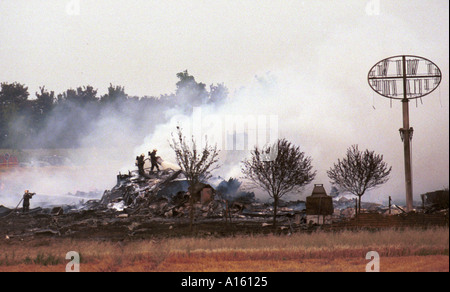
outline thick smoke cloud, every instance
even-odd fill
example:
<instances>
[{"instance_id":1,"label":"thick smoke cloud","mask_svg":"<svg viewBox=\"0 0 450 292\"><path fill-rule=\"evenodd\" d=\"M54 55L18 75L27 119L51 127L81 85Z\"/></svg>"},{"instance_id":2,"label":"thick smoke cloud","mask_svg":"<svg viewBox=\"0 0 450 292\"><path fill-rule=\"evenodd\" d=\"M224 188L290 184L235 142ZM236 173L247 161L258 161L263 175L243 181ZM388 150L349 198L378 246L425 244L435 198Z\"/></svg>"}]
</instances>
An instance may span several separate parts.
<instances>
[{"instance_id":1,"label":"thick smoke cloud","mask_svg":"<svg viewBox=\"0 0 450 292\"><path fill-rule=\"evenodd\" d=\"M345 90L331 90L322 86L321 79L308 74L300 74L285 70L257 76L250 84L237 90L220 102L206 102L184 103L193 96L184 97L192 92L178 93L175 100L170 98L144 113L139 106L123 108L113 104L103 109L93 123L76 134L80 149L71 151L69 158L73 163L65 168L52 170L33 169L2 175L2 180L9 184L0 191L1 204L14 206L26 188L38 193L45 200L56 203L68 202L66 194L78 191L102 191L114 187L117 173L135 169L134 158L155 148L164 160L165 166L175 168L175 159L173 151L170 147L171 134L175 132L177 126L183 127L186 138L196 134L197 139L207 136L210 143L217 143L221 151L220 168L213 174L226 180L230 178L241 178L240 163L253 147L253 133L264 136L276 127L276 137L285 138L297 145L313 160L313 166L317 173L316 180L300 194L291 194L286 199L299 200L309 195L314 183L324 183L328 191L331 187L326 172L336 160L344 155L347 148L353 144L359 144L361 149L368 148L384 155L385 161L394 168L391 179L387 184L367 194L362 200L384 202L389 195L401 202L404 198L402 147L396 127L401 127L400 105L394 104L391 110L388 101L368 95L366 91L353 84L355 92L365 97L357 99L354 94L348 96ZM414 159L415 163L414 171L416 179L415 201L419 194L446 186L445 171L448 175L448 163L431 157L430 148L448 155L448 142L429 139L431 131L439 132L443 119L436 118L429 123L428 129L415 137ZM64 129L64 116L51 116L47 127L38 138L43 141L52 139L58 129ZM253 131L251 121L257 120L261 119L267 131ZM267 198L265 194L255 191L259 198ZM270 124L271 117L276 117L276 124ZM245 190L250 190L245 184L241 187ZM413 116L419 112L412 108Z\"/></svg>"},{"instance_id":2,"label":"thick smoke cloud","mask_svg":"<svg viewBox=\"0 0 450 292\"><path fill-rule=\"evenodd\" d=\"M252 83L234 92L221 107L203 106L196 110L201 112L201 119L195 115L188 117L175 112L169 123L159 125L153 134L148 136L136 152L143 151L152 145L158 145L164 156L173 159L167 136L180 124L189 133L195 132L200 119L203 135L208 135L209 139L222 144L221 167L215 174L226 179L231 177L241 178L240 162L253 147L239 140L249 141L244 131L249 119L260 116L267 117L266 125L270 129L269 116L277 116L277 137L285 138L300 146L307 155L312 157L314 168L317 172L316 180L299 194L291 194L286 198L295 200L304 198L311 193L314 183L324 184L328 191L332 188L326 173L337 160L345 155L347 148L356 143L362 149L369 149L383 155L385 160L393 169L389 182L367 193L362 199L381 203L387 201L389 196L400 203L404 202L404 187L403 150L398 130L402 124L400 103L393 103L391 108L389 101L372 93L366 84L365 75L361 73L361 80L351 80L344 89L335 84L325 87L322 78L323 72L318 71L313 74L304 74L287 70L282 70L255 77ZM420 202L420 194L448 187L448 159L433 158L433 153L439 153L448 158L448 134L442 131L449 118L442 115L430 119L427 125L413 123L429 110L446 111L438 104L442 97L437 93L428 97L423 104L411 104L411 116L412 124L421 131L414 138L413 162L414 180L414 200ZM245 146L245 151L231 150L239 148L239 143ZM259 197L266 196L260 192L256 192ZM338 77L338 72L329 75ZM183 116L178 121L176 114ZM233 130L237 136L232 139ZM442 133L436 137L432 133ZM230 141L235 147L229 147ZM353 66L349 62L348 69Z\"/></svg>"},{"instance_id":3,"label":"thick smoke cloud","mask_svg":"<svg viewBox=\"0 0 450 292\"><path fill-rule=\"evenodd\" d=\"M35 167L20 168L9 173L1 173L0 204L11 206L15 206L26 189L39 194L33 199L36 205L38 202L50 204L72 203L78 199L66 195L70 193L75 195L76 191L97 193L100 197L105 189L110 189L115 185L117 174L135 170L135 157L156 148L161 149L159 156L170 157L171 152L168 147L161 147L163 141L167 141L175 128L170 126L174 116L190 116L192 112L192 104L211 103L219 104L221 99L226 97L227 92L219 85L211 87L211 94L206 90L204 84L198 83L185 71L186 82L178 84L177 93L156 98L140 98L129 97L127 101L119 100L101 105L97 103L80 105L72 102L67 102L55 108L47 119L47 123L37 135L26 137L19 144L24 145L69 145L72 149L40 150L30 151L37 154L33 157L28 157L28 161L40 161L43 153L63 152L68 161L64 166L39 168ZM26 131L27 124L17 119L12 128L17 131ZM170 158L164 160L163 167L178 168ZM150 137L156 139L143 148ZM57 140L64 138L63 144Z\"/></svg>"}]
</instances>

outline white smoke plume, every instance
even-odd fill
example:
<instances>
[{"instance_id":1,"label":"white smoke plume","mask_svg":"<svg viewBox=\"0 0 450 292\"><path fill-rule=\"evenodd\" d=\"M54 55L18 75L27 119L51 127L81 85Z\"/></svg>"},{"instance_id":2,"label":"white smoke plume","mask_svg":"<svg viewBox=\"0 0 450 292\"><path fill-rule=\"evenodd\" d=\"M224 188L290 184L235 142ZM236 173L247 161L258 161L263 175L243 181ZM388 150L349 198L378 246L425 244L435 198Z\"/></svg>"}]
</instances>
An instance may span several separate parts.
<instances>
[{"instance_id":1,"label":"white smoke plume","mask_svg":"<svg viewBox=\"0 0 450 292\"><path fill-rule=\"evenodd\" d=\"M101 192L114 186L118 172L126 173L135 169L135 157L155 149L164 161L164 167L176 168L174 154L169 144L177 126L183 127L185 136L207 137L210 143L218 143L221 154L219 163L221 167L213 174L227 180L231 177L240 178L240 162L253 147L254 139L252 129L248 128L248 121L261 118L266 121L267 133L274 129L269 117L277 116L276 137L287 139L300 147L307 155L312 157L312 164L317 173L316 180L300 194L292 194L287 198L295 200L302 199L309 195L314 183L323 183L328 191L331 187L326 172L338 158L343 157L347 148L353 144L359 144L360 149L370 149L384 155L385 161L394 168L389 182L366 195L363 200L380 202L386 201L388 196L401 201L404 197L402 147L397 129L401 126L400 104L394 104L391 109L387 100L376 98L377 110L373 110L373 94L358 79L343 88L324 87L322 79L310 74L303 74L286 70L267 73L255 78L252 83L232 93L223 104L187 105L166 109L157 115L151 112L140 122L149 126L143 129L136 129L136 121L116 110L106 111L81 139L81 150L74 150L68 157L74 164L61 169L28 169L1 175L2 182L6 185L0 192L0 204L14 207L24 190L28 189L55 203L64 202L68 192L97 190ZM430 138L431 133L441 132L442 119L433 119L414 139L414 150L415 200L422 193L444 187L448 182L448 160L431 157L430 151L445 153L448 157L448 132L446 141L439 141L446 136ZM420 110L429 111L436 103L430 103ZM416 114L415 108L411 108L412 113ZM259 197L265 194L257 193Z\"/></svg>"},{"instance_id":2,"label":"white smoke plume","mask_svg":"<svg viewBox=\"0 0 450 292\"><path fill-rule=\"evenodd\" d=\"M324 184L327 190L332 188L326 173L338 159L344 156L348 147L357 143L361 149L369 149L383 155L386 162L393 167L391 178L386 184L366 193L362 200L381 203L386 202L390 196L399 202L404 202L403 149L398 130L401 125L401 103L393 104L391 108L388 100L375 96L365 84L364 78L350 82L345 88L323 87L323 80L312 75L285 70L267 73L255 78L251 84L234 92L226 103L219 107L208 105L197 108L197 114L187 117L180 113L175 113L169 123L159 125L156 129L134 153L155 147L159 148L163 156L173 161L173 154L169 146L170 133L175 132L176 126L180 126L186 130L186 137L198 133L199 123L202 130L200 135L207 135L209 141L217 142L223 148L220 162L221 167L215 174L225 179L241 177L240 162L254 146L247 143L250 138L244 135L253 133L247 129L247 122L253 118L267 117L266 126L272 131L269 121L271 116L277 116L277 137L287 139L297 145L313 160L312 164L317 173L315 181L300 194L292 194L287 197L294 200L303 199L310 194L315 183ZM440 189L448 185L448 161L432 157L432 153L442 153L448 157L448 134L429 140L433 132L442 132L446 117L431 119L425 130L420 124L421 134L414 138L414 150L413 154L415 182L414 195L415 201L420 201L419 194ZM411 106L412 117L422 111L439 110L437 102L439 97L435 95L417 109ZM233 130L236 135L233 148ZM257 192L260 197L265 195ZM246 151L242 151L242 144ZM441 107L441 111L447 110Z\"/></svg>"}]
</instances>

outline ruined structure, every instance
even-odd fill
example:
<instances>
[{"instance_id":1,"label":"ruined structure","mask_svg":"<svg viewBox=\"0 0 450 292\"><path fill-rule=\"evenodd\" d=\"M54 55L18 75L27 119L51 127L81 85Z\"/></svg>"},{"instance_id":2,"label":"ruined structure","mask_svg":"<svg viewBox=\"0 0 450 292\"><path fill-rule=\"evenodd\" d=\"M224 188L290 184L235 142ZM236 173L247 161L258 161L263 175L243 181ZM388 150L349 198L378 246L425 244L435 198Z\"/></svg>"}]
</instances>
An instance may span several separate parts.
<instances>
[{"instance_id":1,"label":"ruined structure","mask_svg":"<svg viewBox=\"0 0 450 292\"><path fill-rule=\"evenodd\" d=\"M317 224L327 224L331 223L331 216L334 212L333 201L331 196L328 196L322 184L315 184L312 195L306 198L306 208L307 222Z\"/></svg>"},{"instance_id":2,"label":"ruined structure","mask_svg":"<svg viewBox=\"0 0 450 292\"><path fill-rule=\"evenodd\" d=\"M190 197L192 195L196 216L203 218L218 218L223 217L224 203L219 199L215 199L215 191L213 187L203 183L199 183L191 188L180 170L165 169L156 174L147 175L144 177L132 172L127 175L119 175L117 185L111 190L105 192L100 202L101 205L131 214L145 214L152 217L175 218L188 217L190 208Z\"/></svg>"},{"instance_id":3,"label":"ruined structure","mask_svg":"<svg viewBox=\"0 0 450 292\"><path fill-rule=\"evenodd\" d=\"M32 209L27 214L22 214L20 209L10 209L0 205L0 237L20 239L37 236L53 236L73 238L120 239L141 239L161 236L165 237L191 235L192 231L189 226L192 212L194 216L195 235L225 235L265 233L272 233L273 202L262 202L256 199L255 194L240 190L241 183L234 179L221 181L216 187L206 183L199 183L191 187L181 171L166 168L158 173L142 176L136 171L118 175L116 185L110 190L105 191L100 199L94 199L88 194L77 193L76 197L82 197L86 199L76 205L44 206ZM352 215L346 216L343 212L354 209L354 201L341 199L335 201L327 194L323 185L317 184L306 201L279 202L279 209L277 217L278 231L287 234L304 230L327 229L343 229L398 226L418 226L439 225L448 226L448 191L447 195L447 210L438 214L401 214L397 216L381 216L379 210L382 206L374 205L372 213L354 219ZM434 195L429 194L423 198L428 202L433 202ZM365 206L369 212L372 206L368 203Z\"/></svg>"},{"instance_id":4,"label":"ruined structure","mask_svg":"<svg viewBox=\"0 0 450 292\"><path fill-rule=\"evenodd\" d=\"M448 189L446 190L441 190L424 194L421 195L422 203L422 207L424 211L429 213L441 210L449 209L449 191Z\"/></svg>"}]
</instances>

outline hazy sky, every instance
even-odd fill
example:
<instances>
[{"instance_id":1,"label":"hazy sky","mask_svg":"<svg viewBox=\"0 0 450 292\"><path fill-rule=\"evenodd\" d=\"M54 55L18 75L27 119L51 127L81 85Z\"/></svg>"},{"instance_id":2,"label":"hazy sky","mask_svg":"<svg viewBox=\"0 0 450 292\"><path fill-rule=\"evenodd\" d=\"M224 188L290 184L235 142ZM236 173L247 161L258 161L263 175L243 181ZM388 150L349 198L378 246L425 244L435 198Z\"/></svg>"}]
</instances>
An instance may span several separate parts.
<instances>
[{"instance_id":1,"label":"hazy sky","mask_svg":"<svg viewBox=\"0 0 450 292\"><path fill-rule=\"evenodd\" d=\"M273 113L280 116L280 134L299 144L303 144L316 163L319 183L327 183L325 172L338 157L343 156L347 147L357 143L363 148L369 148L382 153L394 169L391 181L379 191L400 196L404 190L402 146L398 132L401 125L401 104L395 101L391 108L388 100L374 94L367 83L367 73L376 62L389 56L408 54L426 57L436 63L442 70L443 81L439 89L423 100L424 104L411 103L411 124L415 129L413 152L415 200L420 193L449 186L449 2L444 0L342 0L338 1L326 0L212 0L176 0L155 1L145 0L0 0L0 82L17 82L27 84L32 95L43 85L59 93L69 88L89 84L105 93L109 83L125 86L127 94L142 96L175 92L176 73L186 69L200 81L208 84L224 82L232 94L241 87L250 88L256 76L273 76L277 85L274 92L267 94L266 107L252 107L259 99L253 95L242 106L261 114Z\"/></svg>"}]
</instances>

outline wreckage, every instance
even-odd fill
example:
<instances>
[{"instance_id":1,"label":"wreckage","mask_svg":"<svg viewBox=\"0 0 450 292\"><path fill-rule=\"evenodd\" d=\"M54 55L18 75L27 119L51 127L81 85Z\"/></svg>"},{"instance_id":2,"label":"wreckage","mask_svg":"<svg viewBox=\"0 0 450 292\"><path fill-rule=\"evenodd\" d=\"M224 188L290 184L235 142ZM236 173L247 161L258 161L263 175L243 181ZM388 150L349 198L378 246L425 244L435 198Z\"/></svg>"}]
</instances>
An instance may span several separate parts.
<instances>
[{"instance_id":1,"label":"wreckage","mask_svg":"<svg viewBox=\"0 0 450 292\"><path fill-rule=\"evenodd\" d=\"M264 203L256 199L254 193L242 191L240 181L233 179L223 180L216 186L200 183L191 188L180 170L167 168L156 173L143 176L136 171L118 175L116 185L110 190L105 191L99 200L86 194L77 194L88 199L75 205L52 206L32 209L26 214L0 206L0 238L21 238L37 236L45 236L78 237L96 239L109 239L140 238L160 236L176 236L191 235L190 220L193 216L196 235L227 235L239 233L250 234L272 232L273 204L269 202ZM346 228L361 227L365 220L355 221L355 201L343 197L332 199L326 195L322 185L316 185L312 195L307 201L284 202L280 200L277 216L278 232L291 233L304 230L314 230L318 228ZM388 215L385 206L371 203L363 203L362 207L369 213L383 214L384 218ZM408 218L402 213L397 215L393 214L392 219L375 219L386 223L382 226L389 226L393 224L407 224ZM446 208L432 218L433 224L448 225L448 198ZM418 225L427 224L426 214L419 218L415 215L411 223ZM366 220L367 224L375 226L373 219ZM310 217L318 219L321 215L325 220L313 221Z\"/></svg>"},{"instance_id":2,"label":"wreckage","mask_svg":"<svg viewBox=\"0 0 450 292\"><path fill-rule=\"evenodd\" d=\"M102 206L132 215L139 214L151 217L170 218L189 218L191 206L190 198L193 198L194 218L227 220L257 218L270 218L273 214L273 206L269 203L262 203L255 199L255 193L240 191L241 183L234 179L223 181L215 188L209 184L199 183L191 187L181 172L170 169L166 169L155 175L140 176L132 172L126 175L118 174L117 179L117 185L111 190L105 192L100 202ZM293 217L305 209L304 202L298 201L289 203L281 202L279 217Z\"/></svg>"},{"instance_id":3,"label":"wreckage","mask_svg":"<svg viewBox=\"0 0 450 292\"><path fill-rule=\"evenodd\" d=\"M165 218L180 217L185 217L189 216L189 205L190 193L195 198L196 210L198 216L210 218L224 217L224 202L214 199L215 192L211 186L201 183L197 184L194 189L188 190L189 185L186 179L184 179L181 170L175 171L171 169L161 170L158 174L153 174L142 176L131 172L126 175L119 174L117 177L117 184L111 191L106 191L99 202L101 206L116 210L120 212L124 212L129 215L139 214L151 217L161 217Z\"/></svg>"},{"instance_id":4,"label":"wreckage","mask_svg":"<svg viewBox=\"0 0 450 292\"><path fill-rule=\"evenodd\" d=\"M52 236L94 238L140 238L158 236L179 236L192 234L189 226L192 209L195 222L196 234L217 234L227 235L242 232L249 234L272 231L270 222L273 215L273 207L271 203L263 203L256 200L255 194L239 190L241 183L236 180L223 181L215 188L209 184L199 183L191 188L180 170L164 169L155 174L142 176L136 171L131 171L127 174L118 174L117 183L111 190L105 191L100 199L90 199L75 205L52 206L32 209L26 214L21 214L20 210L12 210L0 205L0 236L11 238L17 237L21 238L33 236ZM280 230L292 233L297 226L294 219L304 210L304 202L281 202L278 214Z\"/></svg>"}]
</instances>

